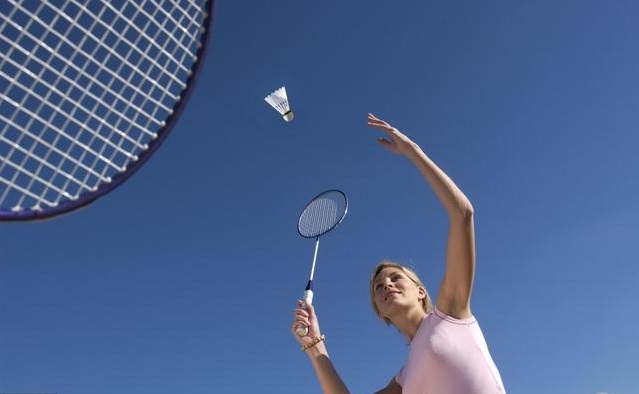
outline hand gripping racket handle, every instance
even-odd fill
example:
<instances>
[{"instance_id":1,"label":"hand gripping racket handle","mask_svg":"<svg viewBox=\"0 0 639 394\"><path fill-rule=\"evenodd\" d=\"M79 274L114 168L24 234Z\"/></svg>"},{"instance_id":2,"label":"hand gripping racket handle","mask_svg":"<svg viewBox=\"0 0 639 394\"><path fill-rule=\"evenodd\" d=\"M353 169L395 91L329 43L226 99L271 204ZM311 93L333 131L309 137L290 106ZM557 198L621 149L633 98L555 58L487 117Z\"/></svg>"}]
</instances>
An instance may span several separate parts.
<instances>
[{"instance_id":1,"label":"hand gripping racket handle","mask_svg":"<svg viewBox=\"0 0 639 394\"><path fill-rule=\"evenodd\" d=\"M304 291L302 299L305 303L310 305L312 304L313 296L313 291L310 289L308 289ZM301 337L308 335L309 329L307 326L300 326L296 328L296 334Z\"/></svg>"}]
</instances>

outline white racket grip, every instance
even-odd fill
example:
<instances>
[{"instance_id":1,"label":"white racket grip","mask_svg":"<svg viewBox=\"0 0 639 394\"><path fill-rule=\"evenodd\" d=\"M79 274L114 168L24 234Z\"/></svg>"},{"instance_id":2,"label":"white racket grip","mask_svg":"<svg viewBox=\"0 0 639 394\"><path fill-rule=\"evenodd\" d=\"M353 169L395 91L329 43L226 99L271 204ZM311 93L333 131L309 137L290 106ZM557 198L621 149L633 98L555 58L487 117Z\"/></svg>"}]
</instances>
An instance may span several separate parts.
<instances>
[{"instance_id":1,"label":"white racket grip","mask_svg":"<svg viewBox=\"0 0 639 394\"><path fill-rule=\"evenodd\" d=\"M302 297L303 301L307 304L312 305L313 297L313 291L311 290L305 290Z\"/></svg>"},{"instance_id":2,"label":"white racket grip","mask_svg":"<svg viewBox=\"0 0 639 394\"><path fill-rule=\"evenodd\" d=\"M313 295L313 291L311 290L305 290L303 294L302 300L307 304L312 305ZM296 334L301 337L308 335L309 329L308 327L304 326L300 326L296 328Z\"/></svg>"}]
</instances>

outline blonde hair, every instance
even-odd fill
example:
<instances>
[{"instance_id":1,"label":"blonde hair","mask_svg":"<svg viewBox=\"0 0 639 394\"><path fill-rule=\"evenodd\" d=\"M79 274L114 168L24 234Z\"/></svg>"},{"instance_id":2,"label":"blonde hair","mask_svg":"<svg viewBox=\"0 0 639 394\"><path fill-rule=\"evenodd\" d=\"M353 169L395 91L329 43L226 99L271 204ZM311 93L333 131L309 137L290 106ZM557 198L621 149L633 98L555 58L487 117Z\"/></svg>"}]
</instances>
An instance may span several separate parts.
<instances>
[{"instance_id":1,"label":"blonde hair","mask_svg":"<svg viewBox=\"0 0 639 394\"><path fill-rule=\"evenodd\" d=\"M374 286L377 275L385 268L396 268L400 270L414 283L425 290L426 295L420 302L424 311L428 314L432 309L432 303L428 292L425 285L422 282L414 270L389 260L384 260L379 263L374 270L370 280L370 284L369 288L370 292L370 298L375 314L388 325L393 323L386 317L382 316L375 302L375 291Z\"/></svg>"}]
</instances>

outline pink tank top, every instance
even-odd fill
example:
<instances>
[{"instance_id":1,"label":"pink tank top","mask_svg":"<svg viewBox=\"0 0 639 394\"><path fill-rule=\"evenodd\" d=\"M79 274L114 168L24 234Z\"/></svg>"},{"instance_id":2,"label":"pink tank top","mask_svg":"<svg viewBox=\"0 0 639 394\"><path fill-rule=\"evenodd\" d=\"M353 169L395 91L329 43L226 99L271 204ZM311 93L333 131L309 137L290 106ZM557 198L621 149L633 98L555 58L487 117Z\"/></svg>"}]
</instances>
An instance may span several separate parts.
<instances>
[{"instance_id":1,"label":"pink tank top","mask_svg":"<svg viewBox=\"0 0 639 394\"><path fill-rule=\"evenodd\" d=\"M396 381L401 385L403 394L504 394L505 390L499 373L490 354L485 340L478 323L474 317L463 319L456 319L446 315L436 308L425 317L411 343L406 363L395 377Z\"/></svg>"}]
</instances>

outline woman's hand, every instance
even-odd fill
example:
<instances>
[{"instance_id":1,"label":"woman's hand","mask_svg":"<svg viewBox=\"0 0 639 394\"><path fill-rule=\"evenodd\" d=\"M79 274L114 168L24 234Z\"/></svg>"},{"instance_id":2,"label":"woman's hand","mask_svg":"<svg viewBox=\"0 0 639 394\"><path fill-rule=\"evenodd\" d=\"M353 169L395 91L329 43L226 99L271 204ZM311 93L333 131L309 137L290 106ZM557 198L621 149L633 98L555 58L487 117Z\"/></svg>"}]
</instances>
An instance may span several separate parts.
<instances>
[{"instance_id":1,"label":"woman's hand","mask_svg":"<svg viewBox=\"0 0 639 394\"><path fill-rule=\"evenodd\" d=\"M291 328L292 333L300 345L303 346L311 344L315 338L319 337L321 334L317 317L315 313L314 308L311 304L308 304L302 300L297 300L297 307L294 311L294 319ZM308 335L301 337L295 332L300 326L304 327L308 327Z\"/></svg>"},{"instance_id":2,"label":"woman's hand","mask_svg":"<svg viewBox=\"0 0 639 394\"><path fill-rule=\"evenodd\" d=\"M368 125L371 127L377 128L387 133L388 139L382 138L381 137L377 139L378 143L394 153L406 156L410 153L415 151L416 145L413 141L388 123L374 116L373 114L369 113L368 116Z\"/></svg>"}]
</instances>

